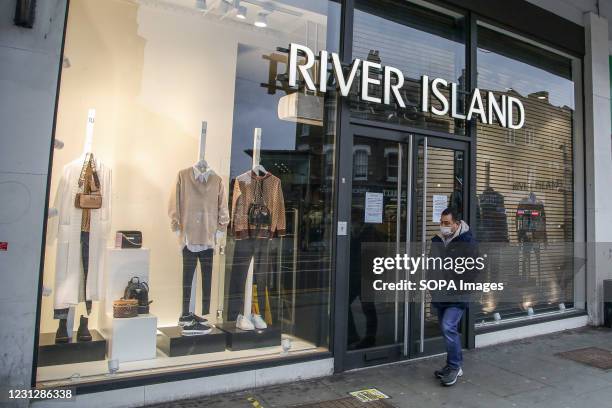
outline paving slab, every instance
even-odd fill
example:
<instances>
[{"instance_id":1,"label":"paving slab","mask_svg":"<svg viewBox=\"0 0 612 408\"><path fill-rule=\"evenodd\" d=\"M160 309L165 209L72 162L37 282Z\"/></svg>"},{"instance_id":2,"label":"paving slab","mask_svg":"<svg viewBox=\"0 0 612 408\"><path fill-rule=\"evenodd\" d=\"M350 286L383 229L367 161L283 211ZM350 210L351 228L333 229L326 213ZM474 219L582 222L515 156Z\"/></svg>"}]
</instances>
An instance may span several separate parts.
<instances>
[{"instance_id":1,"label":"paving slab","mask_svg":"<svg viewBox=\"0 0 612 408\"><path fill-rule=\"evenodd\" d=\"M156 405L155 408L238 407L258 408L277 407L295 407L306 404L311 406L348 397L350 392L375 387L391 398L385 401L392 407L407 408L451 407L456 408L570 408L612 407L612 370L602 370L559 357L556 353L587 347L599 347L612 350L612 329L584 328L541 336L464 352L464 376L452 387L443 387L433 375L433 371L445 364L445 356L440 356L342 373L323 378L227 394Z\"/></svg>"}]
</instances>

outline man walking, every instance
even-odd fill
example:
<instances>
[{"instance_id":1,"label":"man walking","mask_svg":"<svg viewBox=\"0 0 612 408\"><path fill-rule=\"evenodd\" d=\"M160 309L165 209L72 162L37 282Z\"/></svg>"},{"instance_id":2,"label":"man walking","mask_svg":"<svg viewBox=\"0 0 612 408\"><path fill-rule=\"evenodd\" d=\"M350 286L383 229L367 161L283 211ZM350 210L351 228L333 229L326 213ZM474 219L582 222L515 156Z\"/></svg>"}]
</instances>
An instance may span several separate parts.
<instances>
[{"instance_id":1,"label":"man walking","mask_svg":"<svg viewBox=\"0 0 612 408\"><path fill-rule=\"evenodd\" d=\"M441 213L440 226L440 232L432 238L432 242L430 256L441 259L444 264L450 257L453 261L454 269L437 268L432 271L431 279L435 279L455 282L456 290L438 291L432 292L432 306L436 308L440 327L446 344L447 358L446 366L439 370L435 370L435 376L440 379L441 383L446 386L453 386L459 377L463 375L462 367L463 363L461 337L459 330L459 326L470 299L470 293L459 290L461 281L473 281L474 271L469 272L457 267L460 263L455 261L461 258L477 258L477 245L468 224L459 219L457 211L453 208L447 208Z\"/></svg>"}]
</instances>

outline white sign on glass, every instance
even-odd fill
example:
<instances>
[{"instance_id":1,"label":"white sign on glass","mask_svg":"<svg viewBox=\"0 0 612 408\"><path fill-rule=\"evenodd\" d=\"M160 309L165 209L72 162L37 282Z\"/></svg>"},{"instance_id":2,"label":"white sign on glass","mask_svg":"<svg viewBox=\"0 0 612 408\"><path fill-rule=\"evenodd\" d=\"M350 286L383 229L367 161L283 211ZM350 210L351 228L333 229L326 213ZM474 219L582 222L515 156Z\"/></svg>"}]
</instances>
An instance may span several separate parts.
<instances>
[{"instance_id":1,"label":"white sign on glass","mask_svg":"<svg viewBox=\"0 0 612 408\"><path fill-rule=\"evenodd\" d=\"M382 223L383 209L383 193L366 192L365 203L365 208L364 223Z\"/></svg>"},{"instance_id":2,"label":"white sign on glass","mask_svg":"<svg viewBox=\"0 0 612 408\"><path fill-rule=\"evenodd\" d=\"M441 218L441 214L448 206L448 200L446 195L433 195L432 223L439 223Z\"/></svg>"}]
</instances>

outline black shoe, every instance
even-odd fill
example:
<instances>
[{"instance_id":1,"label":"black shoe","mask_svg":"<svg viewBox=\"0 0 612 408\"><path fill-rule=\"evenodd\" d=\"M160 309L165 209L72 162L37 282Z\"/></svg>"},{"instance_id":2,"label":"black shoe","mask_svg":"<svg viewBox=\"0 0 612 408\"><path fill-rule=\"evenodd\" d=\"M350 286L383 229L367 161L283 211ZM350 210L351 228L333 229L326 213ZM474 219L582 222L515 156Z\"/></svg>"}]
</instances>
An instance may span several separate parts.
<instances>
[{"instance_id":1,"label":"black shoe","mask_svg":"<svg viewBox=\"0 0 612 408\"><path fill-rule=\"evenodd\" d=\"M187 336L204 335L209 333L213 330L211 326L205 323L194 322L189 325L183 326L182 331L182 336Z\"/></svg>"},{"instance_id":2,"label":"black shoe","mask_svg":"<svg viewBox=\"0 0 612 408\"><path fill-rule=\"evenodd\" d=\"M58 328L56 332L55 343L66 343L69 341L67 329L67 319L60 319L59 322Z\"/></svg>"},{"instance_id":3,"label":"black shoe","mask_svg":"<svg viewBox=\"0 0 612 408\"><path fill-rule=\"evenodd\" d=\"M434 374L436 378L441 379L451 368L451 367L447 365L440 369L435 371Z\"/></svg>"},{"instance_id":4,"label":"black shoe","mask_svg":"<svg viewBox=\"0 0 612 408\"><path fill-rule=\"evenodd\" d=\"M82 315L81 314L79 327L77 331L77 341L82 342L91 341L92 337L90 332L88 328L88 318L87 318Z\"/></svg>"},{"instance_id":5,"label":"black shoe","mask_svg":"<svg viewBox=\"0 0 612 408\"><path fill-rule=\"evenodd\" d=\"M463 372L461 368L451 368L442 376L441 380L440 378L442 384L446 386L450 386L454 385L457 381L459 377L463 375Z\"/></svg>"},{"instance_id":6,"label":"black shoe","mask_svg":"<svg viewBox=\"0 0 612 408\"><path fill-rule=\"evenodd\" d=\"M202 323L206 323L207 319L204 318L196 315L192 312L181 315L178 322L178 325L182 327L189 325L190 325L195 322Z\"/></svg>"}]
</instances>

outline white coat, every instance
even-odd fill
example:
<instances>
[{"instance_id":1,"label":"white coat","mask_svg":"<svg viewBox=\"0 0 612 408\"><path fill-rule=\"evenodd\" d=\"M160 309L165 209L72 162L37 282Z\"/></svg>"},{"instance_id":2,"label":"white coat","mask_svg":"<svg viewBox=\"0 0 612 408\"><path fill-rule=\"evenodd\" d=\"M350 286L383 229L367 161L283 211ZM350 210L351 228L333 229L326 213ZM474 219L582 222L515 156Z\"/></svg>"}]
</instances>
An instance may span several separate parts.
<instances>
[{"instance_id":1,"label":"white coat","mask_svg":"<svg viewBox=\"0 0 612 408\"><path fill-rule=\"evenodd\" d=\"M54 206L58 213L51 228L51 242L56 242L57 246L54 293L54 309L62 309L79 304L79 285L82 274L81 243L80 245L81 232L82 210L75 207L75 196L80 191L78 183L84 160L83 156L64 166L61 180L55 197ZM96 159L96 169L101 183L102 205L101 209L91 210L90 225L89 256L89 263L87 283L85 292L86 300L99 300L102 292L102 279L104 267L104 255L111 224L111 179L112 173L110 169Z\"/></svg>"}]
</instances>

